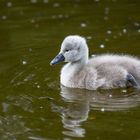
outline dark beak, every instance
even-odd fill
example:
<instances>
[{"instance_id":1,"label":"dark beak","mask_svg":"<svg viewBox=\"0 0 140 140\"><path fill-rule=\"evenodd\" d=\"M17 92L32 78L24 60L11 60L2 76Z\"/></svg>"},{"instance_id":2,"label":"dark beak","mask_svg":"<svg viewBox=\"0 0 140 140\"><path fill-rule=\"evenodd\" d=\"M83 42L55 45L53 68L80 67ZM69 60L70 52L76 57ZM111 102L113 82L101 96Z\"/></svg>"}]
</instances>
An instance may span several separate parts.
<instances>
[{"instance_id":1,"label":"dark beak","mask_svg":"<svg viewBox=\"0 0 140 140\"><path fill-rule=\"evenodd\" d=\"M65 60L65 58L62 54L58 54L50 63L50 65L54 65Z\"/></svg>"}]
</instances>

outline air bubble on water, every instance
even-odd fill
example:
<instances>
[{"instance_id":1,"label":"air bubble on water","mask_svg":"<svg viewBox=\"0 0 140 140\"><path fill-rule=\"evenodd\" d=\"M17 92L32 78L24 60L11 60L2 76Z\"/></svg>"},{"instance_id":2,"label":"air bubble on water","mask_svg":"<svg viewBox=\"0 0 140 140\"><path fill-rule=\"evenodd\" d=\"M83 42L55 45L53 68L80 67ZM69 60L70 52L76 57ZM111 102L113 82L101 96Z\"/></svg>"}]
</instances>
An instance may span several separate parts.
<instances>
[{"instance_id":1,"label":"air bubble on water","mask_svg":"<svg viewBox=\"0 0 140 140\"><path fill-rule=\"evenodd\" d=\"M4 20L8 19L7 18L7 16L3 15L2 18Z\"/></svg>"},{"instance_id":2,"label":"air bubble on water","mask_svg":"<svg viewBox=\"0 0 140 140\"><path fill-rule=\"evenodd\" d=\"M91 57L95 57L97 55L93 54L92 53Z\"/></svg>"},{"instance_id":3,"label":"air bubble on water","mask_svg":"<svg viewBox=\"0 0 140 140\"><path fill-rule=\"evenodd\" d=\"M26 78L22 81L27 82L29 80Z\"/></svg>"},{"instance_id":4,"label":"air bubble on water","mask_svg":"<svg viewBox=\"0 0 140 140\"><path fill-rule=\"evenodd\" d=\"M56 19L58 17L56 15L52 15L52 19Z\"/></svg>"},{"instance_id":5,"label":"air bubble on water","mask_svg":"<svg viewBox=\"0 0 140 140\"><path fill-rule=\"evenodd\" d=\"M105 38L105 41L108 42L110 40L107 38Z\"/></svg>"},{"instance_id":6,"label":"air bubble on water","mask_svg":"<svg viewBox=\"0 0 140 140\"><path fill-rule=\"evenodd\" d=\"M108 16L104 16L104 20L108 20L110 18Z\"/></svg>"},{"instance_id":7,"label":"air bubble on water","mask_svg":"<svg viewBox=\"0 0 140 140\"><path fill-rule=\"evenodd\" d=\"M22 61L22 64L25 65L27 64L27 61Z\"/></svg>"},{"instance_id":8,"label":"air bubble on water","mask_svg":"<svg viewBox=\"0 0 140 140\"><path fill-rule=\"evenodd\" d=\"M127 33L127 29L124 28L123 31L123 33Z\"/></svg>"},{"instance_id":9,"label":"air bubble on water","mask_svg":"<svg viewBox=\"0 0 140 140\"><path fill-rule=\"evenodd\" d=\"M81 23L81 27L83 27L83 28L87 26L85 23Z\"/></svg>"},{"instance_id":10,"label":"air bubble on water","mask_svg":"<svg viewBox=\"0 0 140 140\"><path fill-rule=\"evenodd\" d=\"M105 9L105 10L104 14L108 15L110 10L107 6Z\"/></svg>"},{"instance_id":11,"label":"air bubble on water","mask_svg":"<svg viewBox=\"0 0 140 140\"><path fill-rule=\"evenodd\" d=\"M58 18L63 18L63 16L64 15L60 14L59 13Z\"/></svg>"},{"instance_id":12,"label":"air bubble on water","mask_svg":"<svg viewBox=\"0 0 140 140\"><path fill-rule=\"evenodd\" d=\"M53 7L58 8L56 7L60 7L60 3L55 3L54 2Z\"/></svg>"},{"instance_id":13,"label":"air bubble on water","mask_svg":"<svg viewBox=\"0 0 140 140\"><path fill-rule=\"evenodd\" d=\"M96 100L95 96L94 98L93 96L92 100Z\"/></svg>"},{"instance_id":14,"label":"air bubble on water","mask_svg":"<svg viewBox=\"0 0 140 140\"><path fill-rule=\"evenodd\" d=\"M101 0L94 0L95 2L99 2Z\"/></svg>"},{"instance_id":15,"label":"air bubble on water","mask_svg":"<svg viewBox=\"0 0 140 140\"><path fill-rule=\"evenodd\" d=\"M110 94L109 97L112 98L112 94Z\"/></svg>"},{"instance_id":16,"label":"air bubble on water","mask_svg":"<svg viewBox=\"0 0 140 140\"><path fill-rule=\"evenodd\" d=\"M138 22L134 22L134 26L137 27L139 27L140 25Z\"/></svg>"},{"instance_id":17,"label":"air bubble on water","mask_svg":"<svg viewBox=\"0 0 140 140\"><path fill-rule=\"evenodd\" d=\"M16 84L17 86L21 85L21 82L17 82Z\"/></svg>"},{"instance_id":18,"label":"air bubble on water","mask_svg":"<svg viewBox=\"0 0 140 140\"><path fill-rule=\"evenodd\" d=\"M101 112L104 112L106 110L103 108L101 108Z\"/></svg>"},{"instance_id":19,"label":"air bubble on water","mask_svg":"<svg viewBox=\"0 0 140 140\"><path fill-rule=\"evenodd\" d=\"M127 91L128 90L124 89L123 88L122 93L127 93Z\"/></svg>"},{"instance_id":20,"label":"air bubble on water","mask_svg":"<svg viewBox=\"0 0 140 140\"><path fill-rule=\"evenodd\" d=\"M43 1L46 5L49 1L50 0L43 0Z\"/></svg>"},{"instance_id":21,"label":"air bubble on water","mask_svg":"<svg viewBox=\"0 0 140 140\"><path fill-rule=\"evenodd\" d=\"M32 52L32 48L29 48L29 52Z\"/></svg>"},{"instance_id":22,"label":"air bubble on water","mask_svg":"<svg viewBox=\"0 0 140 140\"><path fill-rule=\"evenodd\" d=\"M12 7L12 2L7 2L7 7Z\"/></svg>"},{"instance_id":23,"label":"air bubble on water","mask_svg":"<svg viewBox=\"0 0 140 140\"><path fill-rule=\"evenodd\" d=\"M36 85L39 83L37 82L33 83Z\"/></svg>"},{"instance_id":24,"label":"air bubble on water","mask_svg":"<svg viewBox=\"0 0 140 140\"><path fill-rule=\"evenodd\" d=\"M104 44L102 44L98 47L103 48L105 47Z\"/></svg>"},{"instance_id":25,"label":"air bubble on water","mask_svg":"<svg viewBox=\"0 0 140 140\"><path fill-rule=\"evenodd\" d=\"M112 31L111 30L107 30L107 34L112 34Z\"/></svg>"},{"instance_id":26,"label":"air bubble on water","mask_svg":"<svg viewBox=\"0 0 140 140\"><path fill-rule=\"evenodd\" d=\"M88 41L89 40L92 39L92 36L87 36Z\"/></svg>"},{"instance_id":27,"label":"air bubble on water","mask_svg":"<svg viewBox=\"0 0 140 140\"><path fill-rule=\"evenodd\" d=\"M38 2L36 1L38 0L31 0L31 4L32 2L33 4Z\"/></svg>"},{"instance_id":28,"label":"air bubble on water","mask_svg":"<svg viewBox=\"0 0 140 140\"><path fill-rule=\"evenodd\" d=\"M31 23L35 23L35 19L31 19Z\"/></svg>"}]
</instances>

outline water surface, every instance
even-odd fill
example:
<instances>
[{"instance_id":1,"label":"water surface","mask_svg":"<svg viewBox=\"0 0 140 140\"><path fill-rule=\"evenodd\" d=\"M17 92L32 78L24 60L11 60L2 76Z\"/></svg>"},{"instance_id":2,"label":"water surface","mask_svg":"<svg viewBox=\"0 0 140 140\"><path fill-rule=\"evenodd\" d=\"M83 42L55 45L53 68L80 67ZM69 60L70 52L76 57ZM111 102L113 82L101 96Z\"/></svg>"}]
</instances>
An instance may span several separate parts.
<instances>
[{"instance_id":1,"label":"water surface","mask_svg":"<svg viewBox=\"0 0 140 140\"><path fill-rule=\"evenodd\" d=\"M58 65L54 67L50 67L49 63L53 57L57 54L60 48L60 45L65 36L72 34L78 34L85 37L89 46L90 51L90 55L105 53L114 53L129 54L140 57L140 15L140 2L136 0L131 1L127 0L122 1L120 0L73 0L69 1L59 0L26 0L22 1L14 0L0 0L0 140L7 140L76 140L80 139L91 140L119 140L140 140L140 91L136 89L130 89L101 90L93 91L74 89L70 89L60 86L59 79L59 72L63 64Z\"/></svg>"}]
</instances>

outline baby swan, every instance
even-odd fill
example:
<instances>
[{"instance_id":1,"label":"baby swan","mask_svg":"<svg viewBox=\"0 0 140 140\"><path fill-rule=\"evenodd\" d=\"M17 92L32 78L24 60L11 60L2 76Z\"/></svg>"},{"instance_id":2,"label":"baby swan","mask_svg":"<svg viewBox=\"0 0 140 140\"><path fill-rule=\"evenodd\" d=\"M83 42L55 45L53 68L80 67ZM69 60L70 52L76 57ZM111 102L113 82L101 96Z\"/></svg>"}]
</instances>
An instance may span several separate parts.
<instances>
[{"instance_id":1,"label":"baby swan","mask_svg":"<svg viewBox=\"0 0 140 140\"><path fill-rule=\"evenodd\" d=\"M83 88L91 90L95 90L98 88L110 89L111 88L126 87L131 86L135 87L139 87L140 81L140 60L131 56L109 55L104 55L96 56L90 59L88 59L88 47L86 41L83 37L76 35L70 35L72 36L67 36L62 43L60 53L52 60L50 64L53 65L58 63L59 62L63 61L68 62L62 69L60 78L61 84L67 87L74 88Z\"/></svg>"}]
</instances>

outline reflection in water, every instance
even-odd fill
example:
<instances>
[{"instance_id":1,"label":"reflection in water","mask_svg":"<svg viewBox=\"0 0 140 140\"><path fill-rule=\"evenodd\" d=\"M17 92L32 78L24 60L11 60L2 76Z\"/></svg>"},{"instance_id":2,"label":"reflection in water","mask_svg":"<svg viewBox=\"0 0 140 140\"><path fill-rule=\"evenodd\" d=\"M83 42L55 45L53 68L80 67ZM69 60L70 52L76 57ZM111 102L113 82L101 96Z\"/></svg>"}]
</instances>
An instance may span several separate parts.
<instances>
[{"instance_id":1,"label":"reflection in water","mask_svg":"<svg viewBox=\"0 0 140 140\"><path fill-rule=\"evenodd\" d=\"M89 107L88 102L82 102L84 103L80 102L76 103L71 102L65 110L62 115L62 121L64 125L64 128L68 130L64 131L63 130L63 134L76 137L84 137L85 131L82 127L81 129L80 123L86 121L88 117Z\"/></svg>"},{"instance_id":2,"label":"reflection in water","mask_svg":"<svg viewBox=\"0 0 140 140\"><path fill-rule=\"evenodd\" d=\"M63 134L68 136L79 137L84 137L85 131L84 127L83 129L81 123L87 120L90 109L104 112L105 111L120 111L128 109L139 105L140 103L140 97L139 90L127 91L128 90L133 90L131 89L115 90L109 90L93 91L77 89L72 89L61 86L61 95L63 98L63 99L68 105L64 110L62 114L62 121L63 125L66 130L63 131Z\"/></svg>"}]
</instances>

